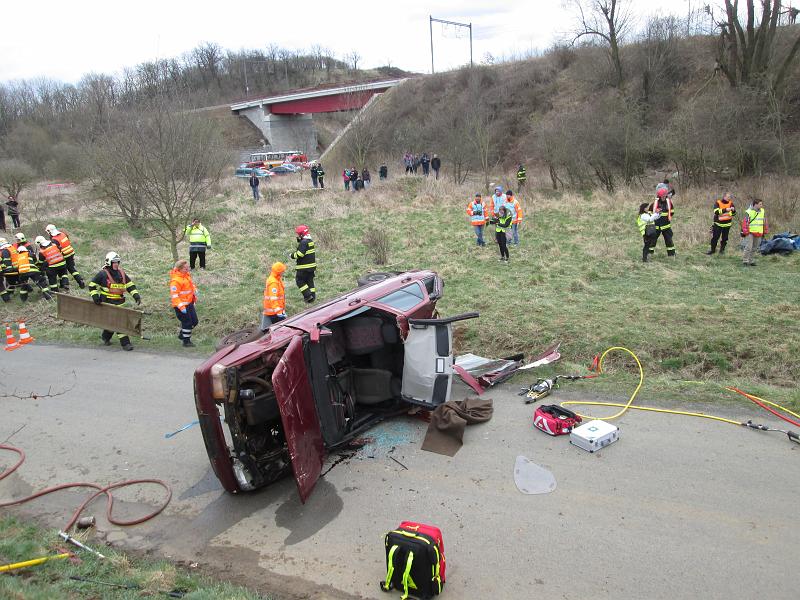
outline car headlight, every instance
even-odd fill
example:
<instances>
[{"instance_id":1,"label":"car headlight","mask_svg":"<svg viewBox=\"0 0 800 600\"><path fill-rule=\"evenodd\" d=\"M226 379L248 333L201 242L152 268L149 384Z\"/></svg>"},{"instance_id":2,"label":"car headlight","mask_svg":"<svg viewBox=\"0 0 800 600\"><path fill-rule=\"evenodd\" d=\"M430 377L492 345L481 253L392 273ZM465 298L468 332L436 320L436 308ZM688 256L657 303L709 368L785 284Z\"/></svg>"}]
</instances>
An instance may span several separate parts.
<instances>
[{"instance_id":1,"label":"car headlight","mask_svg":"<svg viewBox=\"0 0 800 600\"><path fill-rule=\"evenodd\" d=\"M217 363L212 366L210 371L212 387L212 398L216 400L223 400L227 397L226 382L226 368L223 364Z\"/></svg>"}]
</instances>

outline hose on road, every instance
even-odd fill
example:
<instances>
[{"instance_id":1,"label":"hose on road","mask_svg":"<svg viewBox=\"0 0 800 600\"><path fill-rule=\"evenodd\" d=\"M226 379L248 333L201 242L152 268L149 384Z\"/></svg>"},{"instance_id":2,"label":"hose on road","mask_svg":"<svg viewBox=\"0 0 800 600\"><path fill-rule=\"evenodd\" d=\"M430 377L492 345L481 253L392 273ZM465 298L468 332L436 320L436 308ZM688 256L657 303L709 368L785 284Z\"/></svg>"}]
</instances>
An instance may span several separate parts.
<instances>
[{"instance_id":1,"label":"hose on road","mask_svg":"<svg viewBox=\"0 0 800 600\"><path fill-rule=\"evenodd\" d=\"M170 502L172 497L172 488L163 480L147 478L122 481L103 486L95 483L87 482L71 482L49 487L24 498L0 503L0 508L24 504L35 499L61 490L73 488L88 488L97 490L80 504L63 530L67 532L73 527L86 507L99 496L105 495L107 500L106 505L106 518L109 523L119 526L132 526L148 521L162 512ZM163 487L166 492L166 499L153 511L141 517L129 520L121 520L113 516L113 509L114 499L112 491L127 487L142 484L153 484ZM22 465L26 457L22 449L6 444L0 444L0 450L16 453L19 457L18 462L0 473L0 481L8 477Z\"/></svg>"}]
</instances>

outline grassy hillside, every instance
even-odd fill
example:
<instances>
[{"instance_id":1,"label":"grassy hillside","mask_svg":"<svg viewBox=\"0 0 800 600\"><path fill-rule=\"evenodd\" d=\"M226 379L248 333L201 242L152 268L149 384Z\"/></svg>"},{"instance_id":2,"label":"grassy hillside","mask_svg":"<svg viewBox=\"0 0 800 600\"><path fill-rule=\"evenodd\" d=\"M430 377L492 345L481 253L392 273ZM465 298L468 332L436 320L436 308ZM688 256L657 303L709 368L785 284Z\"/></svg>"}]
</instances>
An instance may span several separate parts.
<instances>
[{"instance_id":1,"label":"grassy hillside","mask_svg":"<svg viewBox=\"0 0 800 600\"><path fill-rule=\"evenodd\" d=\"M293 226L308 223L318 244L318 294L321 301L354 287L358 276L368 271L431 268L443 275L447 287L438 308L443 315L479 309L481 318L456 329L457 349L497 357L516 352L534 353L554 341L561 341L565 361L556 371L582 370L596 353L614 344L634 349L645 364L651 394L715 398L726 396L712 386L679 383L684 380L731 383L800 405L796 384L800 370L792 345L800 312L796 301L799 255L762 257L757 269L742 269L735 232L727 256L706 256L712 189L679 193L674 227L678 258L667 259L661 242L654 262L640 263L641 242L634 222L642 193L636 192L581 194L540 191L521 195L526 216L519 248L512 247L510 265L498 263L495 245L477 249L464 211L473 189L412 177L399 177L357 194L343 192L334 177L325 191L310 189L309 180L293 176L263 186L266 199L255 205L245 182L230 180L204 217L213 239L207 270L194 272L200 295L198 310L201 322L193 339L208 354L219 337L257 321L267 266L294 249ZM79 268L90 278L98 269L106 252L116 250L142 293L147 341L133 341L138 350L168 349L180 352L176 320L168 302L167 283L172 261L165 245L128 229L122 221L109 217L79 189L67 195L42 195L30 204L33 214L23 216L24 230L30 239L50 220L70 233L77 248ZM17 299L0 307L0 321L25 318L34 336L43 341L99 345L99 331L55 320L55 306L38 300L23 307ZM799 180L753 183L733 191L755 191L760 184L773 230L800 229L797 214L778 211L778 192L798 194ZM376 266L361 239L368 228L381 230L390 240L389 265ZM291 315L304 309L290 270L287 285L288 311ZM38 226L26 224L38 215Z\"/></svg>"}]
</instances>

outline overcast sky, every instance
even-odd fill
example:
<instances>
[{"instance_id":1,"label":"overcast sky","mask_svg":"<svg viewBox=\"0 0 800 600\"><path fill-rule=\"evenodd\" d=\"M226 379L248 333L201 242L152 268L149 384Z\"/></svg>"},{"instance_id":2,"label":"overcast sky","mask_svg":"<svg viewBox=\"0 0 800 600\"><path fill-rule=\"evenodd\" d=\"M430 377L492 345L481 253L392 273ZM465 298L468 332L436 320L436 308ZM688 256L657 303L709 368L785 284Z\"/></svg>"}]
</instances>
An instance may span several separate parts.
<instances>
[{"instance_id":1,"label":"overcast sky","mask_svg":"<svg viewBox=\"0 0 800 600\"><path fill-rule=\"evenodd\" d=\"M132 2L41 0L34 2L2 0L0 11L4 25L0 38L0 81L44 76L74 83L87 72L115 73L144 61L178 56L203 42L214 42L226 49L263 48L272 43L291 49L306 49L318 44L329 49L339 58L355 50L362 56L362 68L390 64L410 71L431 72L429 17L473 23L474 62L482 62L488 52L497 57L544 49L570 29L573 17L563 0L505 0L501 2L466 0L330 1L231 2L200 0L136 0ZM434 24L433 38L437 72L469 62L469 37L456 37L456 31ZM627 0L636 15L675 12L685 15L689 6L700 6L702 0Z\"/></svg>"}]
</instances>

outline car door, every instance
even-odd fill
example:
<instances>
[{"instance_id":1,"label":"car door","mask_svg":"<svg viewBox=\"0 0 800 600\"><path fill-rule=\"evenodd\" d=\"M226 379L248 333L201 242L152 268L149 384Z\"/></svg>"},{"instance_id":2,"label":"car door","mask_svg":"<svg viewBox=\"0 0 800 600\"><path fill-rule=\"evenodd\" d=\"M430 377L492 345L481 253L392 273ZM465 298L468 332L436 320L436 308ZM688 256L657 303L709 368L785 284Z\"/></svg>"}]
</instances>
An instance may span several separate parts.
<instances>
[{"instance_id":1,"label":"car door","mask_svg":"<svg viewBox=\"0 0 800 600\"><path fill-rule=\"evenodd\" d=\"M443 319L408 319L408 333L404 342L404 361L401 394L406 401L429 408L433 408L449 400L452 381L453 365L452 334L452 323L459 321L479 317L478 313L474 312Z\"/></svg>"},{"instance_id":2,"label":"car door","mask_svg":"<svg viewBox=\"0 0 800 600\"><path fill-rule=\"evenodd\" d=\"M301 502L305 503L320 475L324 457L324 447L320 425L305 362L302 336L297 336L292 339L272 375L272 380L280 413L291 463Z\"/></svg>"}]
</instances>

